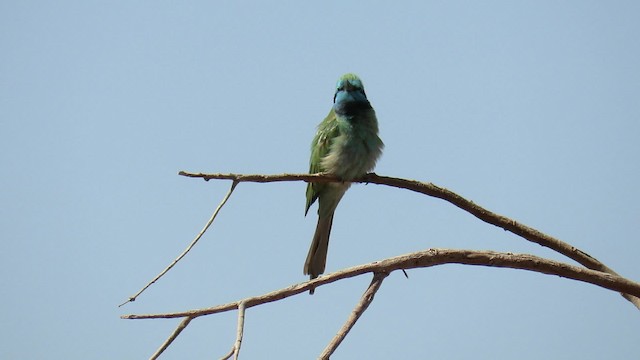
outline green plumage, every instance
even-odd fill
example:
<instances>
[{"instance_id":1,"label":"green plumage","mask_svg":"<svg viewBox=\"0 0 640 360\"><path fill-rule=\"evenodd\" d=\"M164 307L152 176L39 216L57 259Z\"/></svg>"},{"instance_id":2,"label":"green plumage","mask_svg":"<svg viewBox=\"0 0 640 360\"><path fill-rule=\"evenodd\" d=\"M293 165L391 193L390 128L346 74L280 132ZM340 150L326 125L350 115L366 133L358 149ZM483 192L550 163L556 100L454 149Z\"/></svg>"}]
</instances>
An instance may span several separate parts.
<instances>
[{"instance_id":1,"label":"green plumage","mask_svg":"<svg viewBox=\"0 0 640 360\"><path fill-rule=\"evenodd\" d=\"M321 159L327 156L329 151L332 139L333 139L339 136L339 132L336 117L333 107L327 117L322 121L318 127L318 130L312 142L311 151L311 156L309 174L326 172L321 165ZM317 199L320 192L326 187L327 183L308 183L306 193L306 202L305 215L307 215L308 211L311 206Z\"/></svg>"},{"instance_id":2,"label":"green plumage","mask_svg":"<svg viewBox=\"0 0 640 360\"><path fill-rule=\"evenodd\" d=\"M351 184L349 181L364 175L373 169L377 160L380 156L384 145L378 136L378 125L375 112L367 99L361 80L355 74L346 74L338 80L333 106L326 118L321 122L311 145L310 173L327 173L335 175L344 181L339 183L311 183L307 184L305 216L313 203L318 200L318 222L314 236L304 267L304 272L312 279L324 272L330 233L335 210L342 197Z\"/></svg>"}]
</instances>

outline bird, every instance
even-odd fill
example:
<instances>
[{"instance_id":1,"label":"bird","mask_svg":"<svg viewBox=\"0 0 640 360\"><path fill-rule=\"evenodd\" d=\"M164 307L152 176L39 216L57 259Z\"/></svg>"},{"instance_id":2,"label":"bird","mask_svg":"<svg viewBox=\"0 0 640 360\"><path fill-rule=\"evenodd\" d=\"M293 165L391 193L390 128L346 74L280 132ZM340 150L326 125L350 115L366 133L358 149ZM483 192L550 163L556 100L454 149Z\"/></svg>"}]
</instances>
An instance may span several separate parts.
<instances>
[{"instance_id":1,"label":"bird","mask_svg":"<svg viewBox=\"0 0 640 360\"><path fill-rule=\"evenodd\" d=\"M319 124L311 145L310 169L309 174L322 173L334 175L342 181L338 182L321 183L309 182L306 189L306 202L305 217L314 201L318 200L318 221L304 266L304 274L310 276L310 281L316 278L325 271L329 239L335 210L338 204L351 184L351 180L362 176L373 170L377 161L381 156L384 145L378 134L379 130L376 114L366 95L362 81L358 76L352 73L347 73L339 78L337 82L331 110L324 120ZM312 287L310 294L315 293Z\"/></svg>"}]
</instances>

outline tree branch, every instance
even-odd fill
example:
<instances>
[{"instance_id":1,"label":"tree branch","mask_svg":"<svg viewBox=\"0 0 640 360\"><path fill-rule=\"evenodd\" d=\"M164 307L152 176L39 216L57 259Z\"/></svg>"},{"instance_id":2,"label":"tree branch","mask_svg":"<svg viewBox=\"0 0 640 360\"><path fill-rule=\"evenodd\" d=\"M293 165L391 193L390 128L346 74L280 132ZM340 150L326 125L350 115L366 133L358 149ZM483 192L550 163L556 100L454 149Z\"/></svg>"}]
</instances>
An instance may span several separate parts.
<instances>
[{"instance_id":1,"label":"tree branch","mask_svg":"<svg viewBox=\"0 0 640 360\"><path fill-rule=\"evenodd\" d=\"M189 324L196 317L238 309L238 322L235 343L231 350L223 359L238 358L243 336L245 312L247 308L283 299L339 280L373 272L374 276L371 283L343 326L323 351L320 358L327 359L337 348L370 304L384 279L393 271L410 269L456 263L460 264L519 269L557 276L589 283L618 292L640 310L640 284L624 278L596 259L577 248L516 221L492 212L453 192L430 183L381 176L371 173L353 181L385 185L406 189L444 200L468 212L483 221L502 228L530 241L554 250L582 264L585 268L526 254L517 254L486 251L435 249L420 251L346 269L266 294L212 307L171 313L121 315L122 319L184 318L175 330L150 358L157 359ZM149 283L122 305L136 300L138 296L167 272L189 252L206 231L231 195L239 182L271 182L282 181L335 182L342 181L333 175L320 174L245 175L237 174L199 174L180 171L181 176L202 178L207 181L211 179L224 179L233 181L229 190L205 226L192 242L174 261Z\"/></svg>"},{"instance_id":2,"label":"tree branch","mask_svg":"<svg viewBox=\"0 0 640 360\"><path fill-rule=\"evenodd\" d=\"M240 301L238 308L238 316L237 325L236 340L230 352L221 358L220 360L226 360L234 356L234 360L238 360L242 341L243 337L244 324L246 305L245 301Z\"/></svg>"},{"instance_id":3,"label":"tree branch","mask_svg":"<svg viewBox=\"0 0 640 360\"><path fill-rule=\"evenodd\" d=\"M305 292L311 289L343 279L354 277L368 272L381 273L390 273L395 270L419 268L423 268L446 264L454 264L475 265L526 270L586 282L611 290L636 296L640 296L640 284L616 275L601 272L527 254L517 254L486 251L439 249L431 249L399 256L368 264L360 265L322 276L310 281L294 285L262 295L248 298L238 301L207 308L170 313L150 314L136 314L122 315L121 319L139 319L196 317L229 311L239 308L239 304L244 301L246 308L275 301Z\"/></svg>"},{"instance_id":4,"label":"tree branch","mask_svg":"<svg viewBox=\"0 0 640 360\"><path fill-rule=\"evenodd\" d=\"M182 253L171 263L152 280L148 283L140 290L136 294L132 296L126 301L119 305L119 308L128 303L135 301L140 294L157 281L163 276L181 260L195 245L214 221L222 207L226 204L227 201L230 197L238 183L237 181L234 181L231 186L229 190L225 196L217 207L208 221L204 227Z\"/></svg>"},{"instance_id":5,"label":"tree branch","mask_svg":"<svg viewBox=\"0 0 640 360\"><path fill-rule=\"evenodd\" d=\"M178 326L165 342L161 345L158 349L150 358L150 360L154 360L158 358L169 346L179 335L188 325L194 317L186 317Z\"/></svg>"},{"instance_id":6,"label":"tree branch","mask_svg":"<svg viewBox=\"0 0 640 360\"><path fill-rule=\"evenodd\" d=\"M376 292L378 291L383 281L390 273L383 272L385 273L375 272L372 281L356 306L343 326L323 351L319 357L319 359L328 360L329 358L341 343L360 317L369 306L373 300Z\"/></svg>"},{"instance_id":7,"label":"tree branch","mask_svg":"<svg viewBox=\"0 0 640 360\"><path fill-rule=\"evenodd\" d=\"M615 271L583 251L569 244L509 218L490 211L445 188L440 187L430 183L425 183L413 180L381 176L371 172L360 179L356 179L352 182L371 183L406 189L444 200L469 213L483 221L511 232L527 240L551 249L564 255L590 269L617 275ZM333 175L321 174L292 174L270 175L216 174L193 173L180 171L179 175L196 178L202 178L206 181L213 179L224 179L239 182L257 182L261 183L268 182L295 181L316 182L335 182L342 181ZM623 297L640 309L640 298L621 293Z\"/></svg>"}]
</instances>

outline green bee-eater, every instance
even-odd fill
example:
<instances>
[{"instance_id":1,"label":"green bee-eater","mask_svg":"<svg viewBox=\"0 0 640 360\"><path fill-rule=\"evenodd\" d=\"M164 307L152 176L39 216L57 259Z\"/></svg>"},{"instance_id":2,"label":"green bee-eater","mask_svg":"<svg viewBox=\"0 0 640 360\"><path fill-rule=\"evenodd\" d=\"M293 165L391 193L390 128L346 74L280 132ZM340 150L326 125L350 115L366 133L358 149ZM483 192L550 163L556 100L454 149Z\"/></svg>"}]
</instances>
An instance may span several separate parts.
<instances>
[{"instance_id":1,"label":"green bee-eater","mask_svg":"<svg viewBox=\"0 0 640 360\"><path fill-rule=\"evenodd\" d=\"M305 216L311 205L318 199L318 221L314 236L304 266L304 274L313 279L324 272L331 228L335 210L342 197L351 184L349 181L364 175L373 169L385 146L378 136L378 125L375 112L367 98L361 80L355 74L345 74L337 82L333 106L328 115L320 124L311 145L310 173L327 173L335 175L343 181L339 183L307 183Z\"/></svg>"}]
</instances>

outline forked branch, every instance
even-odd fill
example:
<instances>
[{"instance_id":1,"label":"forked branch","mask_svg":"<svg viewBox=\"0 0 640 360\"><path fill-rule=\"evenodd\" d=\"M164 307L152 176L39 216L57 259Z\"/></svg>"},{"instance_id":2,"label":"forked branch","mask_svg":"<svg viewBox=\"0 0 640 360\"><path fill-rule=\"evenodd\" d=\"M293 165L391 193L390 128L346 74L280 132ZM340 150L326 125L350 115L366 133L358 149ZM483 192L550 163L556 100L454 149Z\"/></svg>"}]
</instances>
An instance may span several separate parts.
<instances>
[{"instance_id":1,"label":"forked branch","mask_svg":"<svg viewBox=\"0 0 640 360\"><path fill-rule=\"evenodd\" d=\"M582 264L585 268L526 254L516 254L487 251L432 249L416 252L346 269L266 294L208 308L161 314L123 315L122 319L183 318L178 326L153 355L150 359L156 359L196 317L238 309L238 323L235 342L231 351L221 359L238 358L243 336L245 312L247 308L293 296L335 281L373 272L374 278L346 322L319 357L326 360L336 349L372 301L384 278L393 271L449 264L459 264L520 269L552 275L589 283L618 292L640 310L640 284L624 278L596 259L577 248L516 221L492 212L453 192L430 183L380 176L372 173L353 181L385 185L406 189L442 199L468 212L484 222L500 227L523 238L554 250ZM213 174L191 173L181 171L179 175L206 179L224 179L233 181L230 189L202 230L182 253L158 275L125 303L133 301L145 290L165 274L190 251L206 231L229 198L239 182L276 182L281 181L336 182L341 180L331 175L321 174L246 175L234 174Z\"/></svg>"},{"instance_id":2,"label":"forked branch","mask_svg":"<svg viewBox=\"0 0 640 360\"><path fill-rule=\"evenodd\" d=\"M518 254L484 251L437 249L431 249L394 257L373 263L356 266L323 276L307 282L294 285L262 295L212 307L171 313L147 314L132 314L120 316L125 319L185 318L151 358L155 359L164 351L193 318L239 309L238 332L236 343L227 357L239 352L244 322L244 309L283 299L337 281L371 272L375 274L373 281L354 312L341 331L348 331L373 299L372 295L377 291L384 277L392 271L436 266L446 264L461 264L526 270L550 275L554 275L593 284L610 290L640 297L640 284L619 276L588 269L526 254ZM336 348L339 343L341 334L334 338ZM331 344L326 351L333 352Z\"/></svg>"},{"instance_id":3,"label":"forked branch","mask_svg":"<svg viewBox=\"0 0 640 360\"><path fill-rule=\"evenodd\" d=\"M483 221L511 232L527 240L551 249L564 255L590 269L612 274L618 275L615 271L583 251L569 244L509 218L490 211L471 201L445 188L429 183L384 176L380 176L374 173L370 173L352 182L372 183L410 190L444 200L469 213ZM336 182L341 180L334 176L325 174L297 174L263 175L223 174L217 173L213 174L195 173L180 171L179 175L189 177L202 178L207 181L213 179L219 179L232 180L238 182L270 182L293 181L318 182ZM631 296L623 293L622 296L640 309L640 298Z\"/></svg>"},{"instance_id":4,"label":"forked branch","mask_svg":"<svg viewBox=\"0 0 640 360\"><path fill-rule=\"evenodd\" d=\"M244 324L246 305L245 301L241 301L238 306L238 315L236 336L236 340L230 352L224 356L219 360L227 360L233 356L234 360L238 360L244 331Z\"/></svg>"},{"instance_id":5,"label":"forked branch","mask_svg":"<svg viewBox=\"0 0 640 360\"><path fill-rule=\"evenodd\" d=\"M640 296L640 284L616 275L609 274L527 254L517 254L489 251L438 249L430 249L399 256L368 264L360 265L322 276L310 281L297 284L259 296L251 297L238 301L207 308L170 313L148 314L133 314L120 316L124 319L142 319L196 317L229 311L238 309L240 302L245 302L246 308L280 300L339 280L352 277L371 272L376 273L390 273L394 270L423 268L446 264L459 264L518 269L558 276L593 284L611 290L636 296Z\"/></svg>"}]
</instances>

